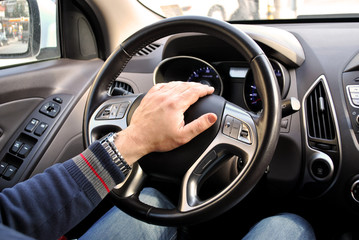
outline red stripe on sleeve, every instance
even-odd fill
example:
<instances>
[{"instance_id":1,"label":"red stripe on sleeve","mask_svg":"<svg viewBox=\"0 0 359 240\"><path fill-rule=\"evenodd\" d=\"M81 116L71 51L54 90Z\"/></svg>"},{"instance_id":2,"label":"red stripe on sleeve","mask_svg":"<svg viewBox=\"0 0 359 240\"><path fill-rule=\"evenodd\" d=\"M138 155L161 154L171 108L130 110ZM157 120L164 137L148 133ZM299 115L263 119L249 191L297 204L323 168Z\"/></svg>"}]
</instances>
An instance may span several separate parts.
<instances>
[{"instance_id":1,"label":"red stripe on sleeve","mask_svg":"<svg viewBox=\"0 0 359 240\"><path fill-rule=\"evenodd\" d=\"M82 153L80 155L92 171L101 182L105 188L106 188L107 192L111 192L110 191L107 185L101 177L92 166Z\"/></svg>"}]
</instances>

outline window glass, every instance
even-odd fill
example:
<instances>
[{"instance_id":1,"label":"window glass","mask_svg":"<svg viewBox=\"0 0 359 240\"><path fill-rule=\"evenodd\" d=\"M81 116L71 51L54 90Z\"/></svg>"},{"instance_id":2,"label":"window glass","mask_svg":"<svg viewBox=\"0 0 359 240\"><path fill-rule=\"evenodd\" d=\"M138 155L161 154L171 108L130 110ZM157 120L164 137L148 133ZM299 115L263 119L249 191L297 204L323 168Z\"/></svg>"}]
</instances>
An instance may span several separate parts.
<instances>
[{"instance_id":1,"label":"window glass","mask_svg":"<svg viewBox=\"0 0 359 240\"><path fill-rule=\"evenodd\" d=\"M0 2L0 67L4 67L47 59L58 58L60 54L58 43L57 18L56 14L57 10L56 1L52 0L6 0Z\"/></svg>"},{"instance_id":2,"label":"window glass","mask_svg":"<svg viewBox=\"0 0 359 240\"><path fill-rule=\"evenodd\" d=\"M228 21L253 20L272 20L287 19L310 18L332 18L359 17L359 0L137 0L147 7L162 16L169 17L184 15L195 15L208 16L222 20Z\"/></svg>"}]
</instances>

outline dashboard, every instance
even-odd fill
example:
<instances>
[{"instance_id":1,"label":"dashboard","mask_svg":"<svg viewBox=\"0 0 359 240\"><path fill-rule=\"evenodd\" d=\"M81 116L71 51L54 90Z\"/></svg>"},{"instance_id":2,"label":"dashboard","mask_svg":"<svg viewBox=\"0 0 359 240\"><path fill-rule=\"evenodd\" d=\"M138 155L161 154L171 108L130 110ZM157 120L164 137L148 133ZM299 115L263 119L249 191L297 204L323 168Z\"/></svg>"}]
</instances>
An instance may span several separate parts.
<instances>
[{"instance_id":1,"label":"dashboard","mask_svg":"<svg viewBox=\"0 0 359 240\"><path fill-rule=\"evenodd\" d=\"M359 34L359 23L333 23L335 31L327 31L326 22L316 24L280 24L264 26L250 25L234 25L248 34L260 45L270 61L277 78L283 101L294 98L300 102L300 110L282 119L279 142L273 159L264 177L265 186L264 197L270 196L284 205L288 196L295 196L296 201L308 201L306 208L312 218L314 212L323 215L330 214L329 208L338 213L359 215L359 193L359 165L358 161L359 143L359 131L358 108L355 104L359 73L359 44L359 37L345 38L355 32ZM257 91L249 65L240 54L234 51L232 47L216 37L193 33L172 36L159 40L156 44L156 48L147 54L134 57L117 80L128 84L133 87L134 91L145 92L155 83L174 81L194 81L213 86L216 94L254 114L262 110L260 95Z\"/></svg>"}]
</instances>

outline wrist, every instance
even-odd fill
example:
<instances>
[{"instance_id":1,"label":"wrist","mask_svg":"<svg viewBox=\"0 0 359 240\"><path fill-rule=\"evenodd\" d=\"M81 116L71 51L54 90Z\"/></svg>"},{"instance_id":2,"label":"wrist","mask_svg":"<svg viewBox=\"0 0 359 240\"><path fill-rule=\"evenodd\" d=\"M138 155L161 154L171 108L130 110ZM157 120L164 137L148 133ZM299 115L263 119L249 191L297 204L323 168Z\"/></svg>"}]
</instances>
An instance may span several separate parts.
<instances>
[{"instance_id":1,"label":"wrist","mask_svg":"<svg viewBox=\"0 0 359 240\"><path fill-rule=\"evenodd\" d=\"M112 160L117 166L120 170L126 177L132 168L130 166L119 151L118 150L115 144L115 140L117 136L117 134L115 133L111 133L108 135L100 141L101 144L105 149L110 156Z\"/></svg>"},{"instance_id":2,"label":"wrist","mask_svg":"<svg viewBox=\"0 0 359 240\"><path fill-rule=\"evenodd\" d=\"M142 146L144 146L139 139L135 139L134 137L137 136L132 130L131 126L130 126L124 130L117 133L117 136L114 142L117 148L121 153L122 155L129 165L131 165L149 152Z\"/></svg>"}]
</instances>

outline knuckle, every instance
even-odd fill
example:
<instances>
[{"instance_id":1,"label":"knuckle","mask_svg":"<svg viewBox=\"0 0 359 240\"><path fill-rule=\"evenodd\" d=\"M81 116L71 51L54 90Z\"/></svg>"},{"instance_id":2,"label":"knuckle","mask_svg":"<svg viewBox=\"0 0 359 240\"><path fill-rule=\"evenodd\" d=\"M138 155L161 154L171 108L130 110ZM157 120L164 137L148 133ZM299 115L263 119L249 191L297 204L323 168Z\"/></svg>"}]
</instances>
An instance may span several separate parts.
<instances>
[{"instance_id":1,"label":"knuckle","mask_svg":"<svg viewBox=\"0 0 359 240\"><path fill-rule=\"evenodd\" d=\"M179 101L177 97L169 97L171 98L166 98L162 99L162 100L166 106L170 108L171 109L172 109L176 108L178 101Z\"/></svg>"}]
</instances>

